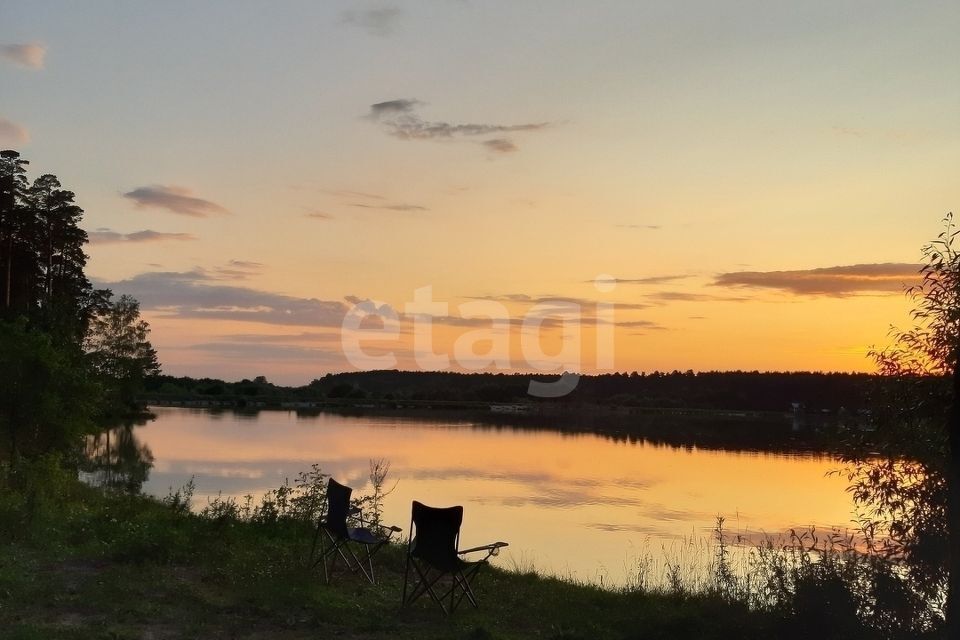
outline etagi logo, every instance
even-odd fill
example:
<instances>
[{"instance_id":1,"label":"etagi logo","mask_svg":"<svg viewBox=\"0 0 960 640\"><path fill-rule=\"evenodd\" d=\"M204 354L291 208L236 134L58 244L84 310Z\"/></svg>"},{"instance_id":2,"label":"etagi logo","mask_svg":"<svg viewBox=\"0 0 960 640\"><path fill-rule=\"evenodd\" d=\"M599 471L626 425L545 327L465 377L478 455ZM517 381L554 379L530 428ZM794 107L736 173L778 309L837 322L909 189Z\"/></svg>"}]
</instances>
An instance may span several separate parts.
<instances>
[{"instance_id":1,"label":"etagi logo","mask_svg":"<svg viewBox=\"0 0 960 640\"><path fill-rule=\"evenodd\" d=\"M560 374L559 379L549 382L530 380L527 394L541 398L559 398L571 393L579 382L585 343L584 329L590 327L594 343L592 369L613 370L614 361L615 303L600 301L585 304L582 300L560 297L546 298L534 303L519 316L513 316L502 302L486 299L472 300L456 305L455 314L451 315L450 303L434 300L432 285L415 289L411 301L405 303L401 314L387 303L369 300L357 302L346 313L341 326L341 347L349 363L358 369L395 369L398 362L396 350L388 345L412 339L413 361L420 370L431 371L454 369L463 371L531 369L544 374ZM441 325L462 331L453 342L452 353L436 350L436 327ZM594 279L594 286L600 293L610 293L616 286L616 278L602 273ZM560 344L559 350L550 354L543 349L542 337L548 333ZM511 352L512 339L519 335L519 357Z\"/></svg>"}]
</instances>

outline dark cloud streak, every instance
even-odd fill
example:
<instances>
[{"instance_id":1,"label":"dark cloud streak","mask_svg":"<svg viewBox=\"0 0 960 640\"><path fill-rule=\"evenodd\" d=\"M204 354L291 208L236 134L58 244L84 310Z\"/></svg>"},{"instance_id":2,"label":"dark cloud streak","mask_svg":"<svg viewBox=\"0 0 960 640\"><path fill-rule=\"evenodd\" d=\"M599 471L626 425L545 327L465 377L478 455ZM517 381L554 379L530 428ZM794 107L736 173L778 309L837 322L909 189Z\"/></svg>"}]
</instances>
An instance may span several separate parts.
<instances>
[{"instance_id":1,"label":"dark cloud streak","mask_svg":"<svg viewBox=\"0 0 960 640\"><path fill-rule=\"evenodd\" d=\"M389 135L406 140L432 140L516 132L528 132L541 130L550 126L548 122L508 125L477 123L469 123L459 124L442 121L426 121L416 113L417 108L424 103L415 99L396 99L372 104L367 115L368 119L381 123ZM513 142L505 138L497 138L483 142L487 148L497 152L504 153L515 151L517 147Z\"/></svg>"},{"instance_id":2,"label":"dark cloud streak","mask_svg":"<svg viewBox=\"0 0 960 640\"><path fill-rule=\"evenodd\" d=\"M89 241L90 245L133 243L138 243L164 241L185 241L196 240L196 237L191 234L185 233L171 233L154 231L149 229L125 234L108 229L99 229L88 234Z\"/></svg>"},{"instance_id":3,"label":"dark cloud streak","mask_svg":"<svg viewBox=\"0 0 960 640\"><path fill-rule=\"evenodd\" d=\"M352 207L370 209L387 210L401 212L405 212L428 211L428 208L423 206L410 204L375 204L351 203L350 206Z\"/></svg>"},{"instance_id":4,"label":"dark cloud streak","mask_svg":"<svg viewBox=\"0 0 960 640\"><path fill-rule=\"evenodd\" d=\"M218 274L196 269L188 272L147 272L122 281L95 283L99 286L134 295L140 301L143 308L167 317L189 319L213 319L256 322L275 325L339 327L349 306L341 301L329 301L291 296L246 287L217 284Z\"/></svg>"},{"instance_id":5,"label":"dark cloud streak","mask_svg":"<svg viewBox=\"0 0 960 640\"><path fill-rule=\"evenodd\" d=\"M516 152L518 148L511 140L504 138L497 138L484 141L482 144L489 150L494 152L503 154Z\"/></svg>"},{"instance_id":6,"label":"dark cloud streak","mask_svg":"<svg viewBox=\"0 0 960 640\"><path fill-rule=\"evenodd\" d=\"M830 297L843 297L860 293L876 293L887 294L902 293L905 287L919 282L919 265L910 263L871 263L800 270L778 271L744 271L719 274L715 279L714 285L737 288L757 288L772 289L797 295L816 295Z\"/></svg>"},{"instance_id":7,"label":"dark cloud streak","mask_svg":"<svg viewBox=\"0 0 960 640\"><path fill-rule=\"evenodd\" d=\"M225 208L211 201L191 195L191 190L176 186L151 185L138 188L123 194L124 197L135 201L137 208L156 208L165 209L173 213L195 217L208 217L212 215L229 213Z\"/></svg>"}]
</instances>

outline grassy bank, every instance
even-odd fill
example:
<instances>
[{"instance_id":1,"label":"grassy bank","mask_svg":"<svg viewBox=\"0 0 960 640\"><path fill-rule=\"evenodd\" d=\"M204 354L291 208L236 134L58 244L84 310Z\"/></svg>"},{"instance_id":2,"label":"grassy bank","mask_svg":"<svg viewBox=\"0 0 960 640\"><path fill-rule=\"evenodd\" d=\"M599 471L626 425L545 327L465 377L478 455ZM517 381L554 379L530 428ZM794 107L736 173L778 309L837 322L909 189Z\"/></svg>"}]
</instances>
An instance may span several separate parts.
<instances>
[{"instance_id":1,"label":"grassy bank","mask_svg":"<svg viewBox=\"0 0 960 640\"><path fill-rule=\"evenodd\" d=\"M491 568L478 578L479 610L463 608L448 619L426 598L401 613L399 606L404 559L402 546L387 547L378 559L379 584L371 586L355 575L339 573L331 585L323 584L322 569L308 568L312 531L305 519L290 518L312 497L309 491L278 491L254 509L227 502L216 504L202 513L191 512L181 492L162 500L101 490L79 483L53 461L31 464L0 491L0 532L5 542L0 550L0 638L283 638L730 638L871 637L841 601L798 613L788 606L757 611L715 589L692 595L680 588L667 592L611 591L540 576L534 572L512 572Z\"/></svg>"}]
</instances>

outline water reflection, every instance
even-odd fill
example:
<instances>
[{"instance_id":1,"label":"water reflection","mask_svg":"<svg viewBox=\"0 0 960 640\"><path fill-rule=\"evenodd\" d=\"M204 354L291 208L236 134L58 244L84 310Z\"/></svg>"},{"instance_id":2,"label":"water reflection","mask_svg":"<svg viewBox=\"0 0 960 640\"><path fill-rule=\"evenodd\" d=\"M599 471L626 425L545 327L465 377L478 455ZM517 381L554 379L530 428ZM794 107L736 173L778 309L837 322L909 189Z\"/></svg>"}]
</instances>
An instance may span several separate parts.
<instances>
[{"instance_id":1,"label":"water reflection","mask_svg":"<svg viewBox=\"0 0 960 640\"><path fill-rule=\"evenodd\" d=\"M202 507L209 496L257 496L317 462L323 471L360 491L367 490L369 459L388 458L396 491L385 500L384 521L407 527L412 499L434 506L465 505L464 547L496 539L510 540L512 546L498 560L505 564L533 562L541 569L590 580L604 573L606 583L623 582L625 573L639 555L671 547L684 539L709 537L717 515L724 515L732 532L779 534L791 528L843 526L850 522L852 508L842 477L825 475L840 465L832 457L802 452L804 448L781 442L771 451L734 451L708 446L681 445L675 432L692 431L692 426L661 421L659 439L634 433L612 436L545 429L542 425L491 424L471 417L402 417L379 415L298 414L291 411L264 411L255 415L158 407L156 422L133 431L157 457L145 490L161 496L195 478L197 504ZM732 431L758 430L741 424L729 426ZM716 443L719 435L698 440ZM788 420L783 430L793 431Z\"/></svg>"},{"instance_id":2,"label":"water reflection","mask_svg":"<svg viewBox=\"0 0 960 640\"><path fill-rule=\"evenodd\" d=\"M140 492L148 477L154 461L153 453L147 445L142 443L134 433L134 424L121 425L88 437L85 442L84 458L81 467L83 480L97 487L123 490L132 493Z\"/></svg>"}]
</instances>

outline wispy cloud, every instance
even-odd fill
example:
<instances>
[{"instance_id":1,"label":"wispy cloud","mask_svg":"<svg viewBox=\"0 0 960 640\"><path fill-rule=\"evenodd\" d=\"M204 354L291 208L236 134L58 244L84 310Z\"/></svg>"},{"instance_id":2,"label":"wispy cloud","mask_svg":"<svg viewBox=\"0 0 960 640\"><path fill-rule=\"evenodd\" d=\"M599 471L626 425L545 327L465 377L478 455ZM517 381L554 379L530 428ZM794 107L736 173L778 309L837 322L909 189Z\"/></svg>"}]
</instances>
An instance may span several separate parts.
<instances>
[{"instance_id":1,"label":"wispy cloud","mask_svg":"<svg viewBox=\"0 0 960 640\"><path fill-rule=\"evenodd\" d=\"M377 120L409 114L412 114L416 108L424 103L415 99L395 99L372 104L368 116L371 120Z\"/></svg>"},{"instance_id":2,"label":"wispy cloud","mask_svg":"<svg viewBox=\"0 0 960 640\"><path fill-rule=\"evenodd\" d=\"M482 143L487 149L494 152L503 154L515 152L518 148L512 141L506 138L497 138L493 139L487 140Z\"/></svg>"},{"instance_id":3,"label":"wispy cloud","mask_svg":"<svg viewBox=\"0 0 960 640\"><path fill-rule=\"evenodd\" d=\"M404 212L429 211L428 208L420 205L408 204L401 203L395 204L377 204L351 203L350 206L360 208L386 210Z\"/></svg>"},{"instance_id":4,"label":"wispy cloud","mask_svg":"<svg viewBox=\"0 0 960 640\"><path fill-rule=\"evenodd\" d=\"M778 271L747 271L724 273L717 276L713 284L728 287L773 289L797 295L816 295L832 297L842 297L859 293L874 293L887 294L902 293L904 288L919 281L919 265L910 263L871 263L800 270Z\"/></svg>"},{"instance_id":5,"label":"wispy cloud","mask_svg":"<svg viewBox=\"0 0 960 640\"><path fill-rule=\"evenodd\" d=\"M219 336L219 339L228 342L257 343L272 343L279 344L286 343L339 342L341 338L340 332L328 332L326 333L305 331L293 334L232 334Z\"/></svg>"},{"instance_id":6,"label":"wispy cloud","mask_svg":"<svg viewBox=\"0 0 960 640\"><path fill-rule=\"evenodd\" d=\"M229 268L211 269L197 268L186 272L158 271L142 273L131 278L114 282L96 281L96 286L134 295L141 303L143 309L165 318L192 320L204 319L238 321L280 326L338 329L342 327L344 318L355 305L370 314L399 318L403 326L400 333L404 333L411 323L421 318L414 314L401 313L386 304L355 296L348 296L341 300L324 300L291 296L250 287L221 283L229 275ZM612 325L624 328L654 330L665 328L655 322L641 319L619 320L600 317L587 313L571 315L564 314L565 309L558 307L556 316L551 309L541 310L537 324L540 330L559 330L571 322L577 322L585 326ZM429 317L432 323L458 328L480 328L497 326L521 329L528 318L524 315L496 319L447 315ZM223 337L233 343L303 343L332 341L337 333L305 332L284 336L245 334ZM257 269L256 263L233 261L227 265L242 269ZM542 297L543 302L569 301L594 302L576 298ZM632 310L647 306L627 304L621 307Z\"/></svg>"},{"instance_id":7,"label":"wispy cloud","mask_svg":"<svg viewBox=\"0 0 960 640\"><path fill-rule=\"evenodd\" d=\"M618 228L640 230L658 230L662 228L661 225L647 224L616 224L615 226Z\"/></svg>"},{"instance_id":8,"label":"wispy cloud","mask_svg":"<svg viewBox=\"0 0 960 640\"><path fill-rule=\"evenodd\" d=\"M386 199L385 196L371 193L352 190L343 190L345 189L336 190L324 189L323 192L334 196L346 198L360 198L378 200L382 200Z\"/></svg>"},{"instance_id":9,"label":"wispy cloud","mask_svg":"<svg viewBox=\"0 0 960 640\"><path fill-rule=\"evenodd\" d=\"M96 282L97 286L109 288L117 292L133 294L140 302L143 308L169 318L230 320L254 322L275 325L321 327L339 327L349 307L344 301L331 301L291 296L247 287L219 284L222 274L197 269L184 272L146 272L124 280L112 282Z\"/></svg>"},{"instance_id":10,"label":"wispy cloud","mask_svg":"<svg viewBox=\"0 0 960 640\"><path fill-rule=\"evenodd\" d=\"M45 56L47 51L46 46L40 43L26 43L22 44L10 44L0 45L0 57L16 65L24 68L38 70L44 67Z\"/></svg>"},{"instance_id":11,"label":"wispy cloud","mask_svg":"<svg viewBox=\"0 0 960 640\"><path fill-rule=\"evenodd\" d=\"M604 278L599 281L600 284L619 284L642 285L656 285L668 283L690 278L692 275L669 275L655 276L636 278ZM584 281L591 283L597 283L596 279Z\"/></svg>"},{"instance_id":12,"label":"wispy cloud","mask_svg":"<svg viewBox=\"0 0 960 640\"><path fill-rule=\"evenodd\" d=\"M122 233L105 228L101 228L88 234L89 243L93 245L105 244L136 243L167 241L180 241L195 240L196 237L187 233L171 233L154 231L149 229L130 233Z\"/></svg>"},{"instance_id":13,"label":"wispy cloud","mask_svg":"<svg viewBox=\"0 0 960 640\"><path fill-rule=\"evenodd\" d=\"M235 359L245 362L284 361L300 361L318 364L334 365L342 365L344 360L341 351L337 348L325 348L308 347L300 345L276 344L264 344L248 342L211 342L189 345L186 349L210 353L222 358Z\"/></svg>"},{"instance_id":14,"label":"wispy cloud","mask_svg":"<svg viewBox=\"0 0 960 640\"><path fill-rule=\"evenodd\" d=\"M124 197L134 201L138 208L154 208L165 209L173 213L195 217L208 217L212 215L225 214L229 213L224 207L209 200L194 196L189 189L177 186L151 185L138 188L123 194Z\"/></svg>"},{"instance_id":15,"label":"wispy cloud","mask_svg":"<svg viewBox=\"0 0 960 640\"><path fill-rule=\"evenodd\" d=\"M630 320L626 321L619 321L615 323L619 327L639 329L656 330L666 330L666 327L656 322L647 320Z\"/></svg>"},{"instance_id":16,"label":"wispy cloud","mask_svg":"<svg viewBox=\"0 0 960 640\"><path fill-rule=\"evenodd\" d=\"M506 125L499 124L467 123L460 124L443 121L427 121L417 114L417 109L425 103L415 99L395 99L371 105L367 117L382 124L388 134L406 140L425 140L448 139L456 137L503 134L501 133L539 131L551 125L547 122ZM511 152L516 150L516 144L505 138L498 138L482 143L489 149L499 152Z\"/></svg>"},{"instance_id":17,"label":"wispy cloud","mask_svg":"<svg viewBox=\"0 0 960 640\"><path fill-rule=\"evenodd\" d=\"M428 207L422 205L400 202L392 202L384 195L352 190L321 190L325 193L341 200L340 206L346 206L354 208L403 212L420 212L429 211ZM333 214L323 211L312 210L306 216L320 219L330 219L334 218Z\"/></svg>"},{"instance_id":18,"label":"wispy cloud","mask_svg":"<svg viewBox=\"0 0 960 640\"><path fill-rule=\"evenodd\" d=\"M223 280L242 280L262 272L264 265L258 262L238 260L230 260L226 265L218 267L208 271L212 278Z\"/></svg>"},{"instance_id":19,"label":"wispy cloud","mask_svg":"<svg viewBox=\"0 0 960 640\"><path fill-rule=\"evenodd\" d=\"M383 37L392 33L403 14L402 10L395 6L384 6L363 10L346 10L341 15L341 23L362 28L372 35Z\"/></svg>"},{"instance_id":20,"label":"wispy cloud","mask_svg":"<svg viewBox=\"0 0 960 640\"><path fill-rule=\"evenodd\" d=\"M28 130L24 127L0 116L0 144L7 146L15 146L25 144L30 141L30 136Z\"/></svg>"},{"instance_id":21,"label":"wispy cloud","mask_svg":"<svg viewBox=\"0 0 960 640\"><path fill-rule=\"evenodd\" d=\"M649 294L644 298L658 302L746 302L752 299L745 296L728 296L682 291L661 291Z\"/></svg>"},{"instance_id":22,"label":"wispy cloud","mask_svg":"<svg viewBox=\"0 0 960 640\"><path fill-rule=\"evenodd\" d=\"M579 297L564 296L547 294L543 295L532 295L517 293L482 296L467 296L468 299L481 300L488 300L503 303L510 303L526 305L540 305L555 306L574 305L582 307L594 307L600 304L612 304L617 310L638 310L650 308L650 304L638 303L616 303Z\"/></svg>"}]
</instances>

